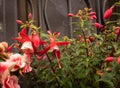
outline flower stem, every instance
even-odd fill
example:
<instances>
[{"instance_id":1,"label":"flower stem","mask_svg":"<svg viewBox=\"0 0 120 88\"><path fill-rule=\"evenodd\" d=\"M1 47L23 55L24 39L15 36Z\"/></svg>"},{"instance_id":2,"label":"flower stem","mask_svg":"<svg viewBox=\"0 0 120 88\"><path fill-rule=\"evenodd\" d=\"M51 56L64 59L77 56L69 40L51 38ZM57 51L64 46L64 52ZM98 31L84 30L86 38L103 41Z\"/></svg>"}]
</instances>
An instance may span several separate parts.
<instances>
[{"instance_id":1,"label":"flower stem","mask_svg":"<svg viewBox=\"0 0 120 88\"><path fill-rule=\"evenodd\" d=\"M85 37L85 32L82 30L83 35L85 43L85 45L87 45L86 36ZM88 50L88 49L89 48L85 47L86 51L86 55L89 56L88 52L89 54Z\"/></svg>"},{"instance_id":2,"label":"flower stem","mask_svg":"<svg viewBox=\"0 0 120 88\"><path fill-rule=\"evenodd\" d=\"M54 68L53 67L52 65L51 69L53 73L55 76L55 77L57 84L57 88L60 88L60 84L56 76L56 73ZM48 54L46 52L46 55L48 59L48 60L50 63L51 65L52 63L52 62Z\"/></svg>"}]
</instances>

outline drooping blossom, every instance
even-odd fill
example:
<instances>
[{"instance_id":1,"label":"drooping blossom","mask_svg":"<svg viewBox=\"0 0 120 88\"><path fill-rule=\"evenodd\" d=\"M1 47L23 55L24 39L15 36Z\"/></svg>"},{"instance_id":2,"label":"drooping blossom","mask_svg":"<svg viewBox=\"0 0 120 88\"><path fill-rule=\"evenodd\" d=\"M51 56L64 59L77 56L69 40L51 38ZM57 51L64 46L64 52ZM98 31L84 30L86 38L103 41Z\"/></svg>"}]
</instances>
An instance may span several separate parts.
<instances>
[{"instance_id":1,"label":"drooping blossom","mask_svg":"<svg viewBox=\"0 0 120 88\"><path fill-rule=\"evenodd\" d=\"M27 29L22 29L21 32L18 33L18 37L14 38L13 39L17 41L22 43L23 44L21 49L23 49L24 54L27 50L28 52L26 53L31 53L35 52L37 48L38 48L40 44L44 44L45 43L41 40L36 32L31 33L33 34L27 35L26 30ZM27 45L28 45L28 46L27 47ZM31 47L31 45L32 45L32 46ZM25 52L24 53L24 51L25 51Z\"/></svg>"},{"instance_id":2,"label":"drooping blossom","mask_svg":"<svg viewBox=\"0 0 120 88\"><path fill-rule=\"evenodd\" d=\"M114 57L109 56L105 58L105 61L108 62L108 63L113 61L114 59Z\"/></svg>"},{"instance_id":3,"label":"drooping blossom","mask_svg":"<svg viewBox=\"0 0 120 88\"><path fill-rule=\"evenodd\" d=\"M61 34L56 32L55 32L52 34L49 30L48 33L50 44L41 52L40 50L39 54L42 55L42 54L48 52L46 51L52 50L56 57L57 58L59 67L60 67L60 62L59 64L60 60L59 62L60 56L60 51L58 46L65 46L71 43L69 42L63 42L57 41L57 37Z\"/></svg>"},{"instance_id":4,"label":"drooping blossom","mask_svg":"<svg viewBox=\"0 0 120 88\"><path fill-rule=\"evenodd\" d=\"M24 51L22 52L29 53L33 53L34 51L32 44L30 41L26 41L22 44L21 49Z\"/></svg>"},{"instance_id":5,"label":"drooping blossom","mask_svg":"<svg viewBox=\"0 0 120 88\"><path fill-rule=\"evenodd\" d=\"M113 6L111 7L104 12L104 17L103 17L105 20L109 18L112 14L113 10Z\"/></svg>"}]
</instances>

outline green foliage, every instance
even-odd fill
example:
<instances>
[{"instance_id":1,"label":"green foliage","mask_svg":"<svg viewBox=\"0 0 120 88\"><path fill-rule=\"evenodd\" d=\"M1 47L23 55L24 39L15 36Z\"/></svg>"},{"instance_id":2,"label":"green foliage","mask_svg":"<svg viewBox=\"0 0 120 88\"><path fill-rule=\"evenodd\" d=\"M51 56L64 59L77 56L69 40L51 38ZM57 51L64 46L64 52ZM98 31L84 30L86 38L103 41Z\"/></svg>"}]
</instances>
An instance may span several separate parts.
<instances>
[{"instance_id":1,"label":"green foliage","mask_svg":"<svg viewBox=\"0 0 120 88\"><path fill-rule=\"evenodd\" d=\"M118 27L119 32L120 30L120 25L119 21L116 21L112 22L108 20L106 21L106 25L105 25L100 29L98 29L100 33L98 35L95 31L96 29L93 25L89 18L89 13L91 10L87 8L83 9L85 10L79 10L77 14L74 15L73 19L77 19L77 22L74 22L73 25L75 24L77 28L74 30L76 34L75 33L75 38L69 38L65 36L61 39L57 40L68 41L71 43L67 46L59 48L61 53L60 64L61 62L61 67L60 69L58 65L58 61L55 56L56 55L53 55L52 51L47 52L43 57L46 56L46 58L45 59L37 60L33 57L33 61L32 65L33 69L31 73L28 74L28 81L32 82L31 87L32 88L119 88L120 76L120 62L117 62L118 58L120 55L120 37L119 39L120 31L117 35L115 32L115 27ZM109 56L114 57L114 61L108 62L104 59ZM39 35L43 37L47 40L48 37L43 33ZM35 25L31 25L31 26L34 30L38 30ZM119 3L120 2L115 3L118 5Z\"/></svg>"}]
</instances>

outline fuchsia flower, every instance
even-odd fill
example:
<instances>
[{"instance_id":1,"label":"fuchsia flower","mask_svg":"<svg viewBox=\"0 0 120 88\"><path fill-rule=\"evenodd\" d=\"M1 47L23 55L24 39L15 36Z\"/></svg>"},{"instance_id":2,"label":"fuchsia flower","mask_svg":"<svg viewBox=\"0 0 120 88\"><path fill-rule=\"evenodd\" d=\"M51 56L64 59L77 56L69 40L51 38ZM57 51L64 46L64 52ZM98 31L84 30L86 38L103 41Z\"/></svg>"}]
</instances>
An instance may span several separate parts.
<instances>
[{"instance_id":1,"label":"fuchsia flower","mask_svg":"<svg viewBox=\"0 0 120 88\"><path fill-rule=\"evenodd\" d=\"M35 32L28 36L26 33L26 29L22 29L21 32L18 33L18 37L17 38L13 38L14 40L18 40L17 41L22 43L23 44L21 48L25 54L27 52L28 53L32 53L36 51L36 48L38 48L40 44L44 44L44 43L39 37L37 33Z\"/></svg>"},{"instance_id":2,"label":"fuchsia flower","mask_svg":"<svg viewBox=\"0 0 120 88\"><path fill-rule=\"evenodd\" d=\"M29 53L33 53L34 51L32 44L30 41L26 41L22 44L21 49L24 51L22 52Z\"/></svg>"},{"instance_id":3,"label":"fuchsia flower","mask_svg":"<svg viewBox=\"0 0 120 88\"><path fill-rule=\"evenodd\" d=\"M114 57L109 57L111 56L105 58L106 63L107 61L108 63L113 61L114 59Z\"/></svg>"},{"instance_id":4,"label":"fuchsia flower","mask_svg":"<svg viewBox=\"0 0 120 88\"><path fill-rule=\"evenodd\" d=\"M107 19L112 15L113 10L113 6L111 7L105 11L103 19L104 17L105 21Z\"/></svg>"},{"instance_id":5,"label":"fuchsia flower","mask_svg":"<svg viewBox=\"0 0 120 88\"><path fill-rule=\"evenodd\" d=\"M49 34L50 44L48 47L50 47L50 49L52 49L53 51L56 53L56 56L57 58L60 58L60 52L59 52L59 47L58 46L65 46L71 43L70 42L59 42L56 39L60 35L60 33L55 32L53 34L50 31L48 31L48 34ZM56 50L54 51L54 50ZM55 51L56 51L56 52Z\"/></svg>"},{"instance_id":6,"label":"fuchsia flower","mask_svg":"<svg viewBox=\"0 0 120 88\"><path fill-rule=\"evenodd\" d=\"M56 40L57 38L60 34L61 33L54 32L53 34L49 31L48 30L48 34L50 42L50 44L41 52L40 50L39 55L43 55L45 53L50 50L52 50L56 57L58 62L59 67L61 68L60 62L59 58L60 60L60 51L58 46L65 46L71 43L69 42L61 42Z\"/></svg>"}]
</instances>

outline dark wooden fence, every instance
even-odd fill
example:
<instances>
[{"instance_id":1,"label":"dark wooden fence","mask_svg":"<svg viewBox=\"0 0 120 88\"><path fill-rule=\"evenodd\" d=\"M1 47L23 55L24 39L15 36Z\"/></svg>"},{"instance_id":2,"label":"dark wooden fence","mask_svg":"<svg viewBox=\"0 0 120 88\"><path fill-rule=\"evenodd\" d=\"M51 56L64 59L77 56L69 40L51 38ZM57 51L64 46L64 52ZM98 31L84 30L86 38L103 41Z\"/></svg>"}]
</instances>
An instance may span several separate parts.
<instances>
[{"instance_id":1,"label":"dark wooden fence","mask_svg":"<svg viewBox=\"0 0 120 88\"><path fill-rule=\"evenodd\" d=\"M72 35L72 24L71 26L72 19L68 17L67 16L68 13L73 12L71 13L76 13L79 9L83 9L84 7L88 7L93 8L93 10L97 12L98 19L96 21L101 23L104 24L104 20L102 19L103 13L106 9L107 8L109 8L116 0L0 0L0 40L2 41L4 40L9 42L9 43L13 42L11 40L11 38L17 35L18 29L18 25L15 23L16 19L20 19L25 20L27 19L27 14L30 12L32 12L33 15L35 20L36 20L36 25L41 26L42 29L46 30L51 29L49 30L61 32L62 35L66 35L71 37ZM119 9L115 9L118 10L119 12Z\"/></svg>"}]
</instances>

